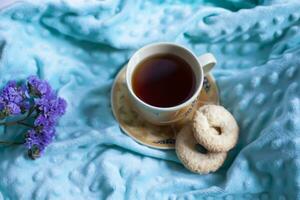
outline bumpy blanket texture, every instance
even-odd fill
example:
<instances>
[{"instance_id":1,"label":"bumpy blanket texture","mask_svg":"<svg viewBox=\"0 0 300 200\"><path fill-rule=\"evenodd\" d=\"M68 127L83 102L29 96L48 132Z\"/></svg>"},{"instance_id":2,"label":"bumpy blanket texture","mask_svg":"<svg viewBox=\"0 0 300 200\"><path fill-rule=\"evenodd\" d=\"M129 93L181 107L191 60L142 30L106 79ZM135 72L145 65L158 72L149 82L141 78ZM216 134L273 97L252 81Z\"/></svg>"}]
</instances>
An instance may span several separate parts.
<instances>
[{"instance_id":1,"label":"bumpy blanket texture","mask_svg":"<svg viewBox=\"0 0 300 200\"><path fill-rule=\"evenodd\" d=\"M0 11L0 84L1 88L9 79L22 80L33 73L48 81L68 103L67 113L62 118L57 129L57 136L41 158L34 161L28 160L24 146L0 147L0 200L35 199L39 200L132 199L263 199L300 199L300 2L296 0L264 0L258 1L226 0L222 1L212 0L102 0L55 0L37 1L32 0L17 3ZM117 73L135 51L144 45L160 41L167 41L185 45L199 55L206 52L211 52L217 56L218 63L214 72L220 92L221 104L232 112L240 127L240 137L237 146L229 154L223 167L215 173L204 175L193 174L184 168L177 158L174 150L157 150L139 144L122 132L112 114L110 106L110 91L114 78ZM14 135L20 135L25 130L0 128L0 139L14 139Z\"/></svg>"}]
</instances>

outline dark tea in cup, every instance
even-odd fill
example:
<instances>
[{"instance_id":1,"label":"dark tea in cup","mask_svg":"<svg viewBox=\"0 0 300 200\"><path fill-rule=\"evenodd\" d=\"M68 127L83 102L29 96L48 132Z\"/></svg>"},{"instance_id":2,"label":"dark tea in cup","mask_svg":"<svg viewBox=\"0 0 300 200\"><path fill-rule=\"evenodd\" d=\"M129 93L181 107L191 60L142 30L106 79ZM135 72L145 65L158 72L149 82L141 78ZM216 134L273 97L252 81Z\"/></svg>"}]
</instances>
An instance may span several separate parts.
<instances>
[{"instance_id":1,"label":"dark tea in cup","mask_svg":"<svg viewBox=\"0 0 300 200\"><path fill-rule=\"evenodd\" d=\"M146 103L153 106L163 108L176 106L186 101L194 95L196 88L196 77L194 72L191 66L183 59L178 56L170 54L156 54L158 55L153 55L143 60L138 64L133 73L132 78L132 86L133 90L137 97Z\"/></svg>"},{"instance_id":2,"label":"dark tea in cup","mask_svg":"<svg viewBox=\"0 0 300 200\"><path fill-rule=\"evenodd\" d=\"M193 52L181 45L167 42L160 42L158 43L150 44L143 47L133 54L128 63L126 71L126 85L128 89L129 99L132 107L141 117L154 124L161 125L171 124L184 118L189 112L197 100L201 91L204 79L204 74L209 72L213 68L216 63L215 57L210 53L205 53L200 56L196 56Z\"/></svg>"}]
</instances>

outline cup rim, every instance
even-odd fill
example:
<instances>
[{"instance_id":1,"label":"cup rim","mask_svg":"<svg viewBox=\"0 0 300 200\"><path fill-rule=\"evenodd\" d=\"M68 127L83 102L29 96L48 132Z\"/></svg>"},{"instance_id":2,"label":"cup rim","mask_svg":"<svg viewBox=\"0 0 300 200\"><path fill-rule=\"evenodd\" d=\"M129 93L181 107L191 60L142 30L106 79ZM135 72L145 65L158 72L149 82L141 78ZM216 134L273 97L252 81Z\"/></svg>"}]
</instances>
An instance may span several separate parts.
<instances>
[{"instance_id":1,"label":"cup rim","mask_svg":"<svg viewBox=\"0 0 300 200\"><path fill-rule=\"evenodd\" d=\"M130 94L140 103L145 106L158 111L175 111L184 107L188 105L194 101L200 93L203 85L204 74L203 69L197 58L197 57L192 51L181 45L176 43L168 42L155 42L157 43L152 43L144 46L136 51L131 57L128 62L126 72L126 85L128 89ZM159 107L151 105L147 103L142 100L135 94L129 81L129 72L128 68L131 66L132 62L132 58L134 57L143 50L154 46L159 46L161 45L166 45L178 47L183 49L194 57L200 69L201 74L199 78L200 78L200 83L194 92L192 96L182 103L175 106L167 107Z\"/></svg>"}]
</instances>

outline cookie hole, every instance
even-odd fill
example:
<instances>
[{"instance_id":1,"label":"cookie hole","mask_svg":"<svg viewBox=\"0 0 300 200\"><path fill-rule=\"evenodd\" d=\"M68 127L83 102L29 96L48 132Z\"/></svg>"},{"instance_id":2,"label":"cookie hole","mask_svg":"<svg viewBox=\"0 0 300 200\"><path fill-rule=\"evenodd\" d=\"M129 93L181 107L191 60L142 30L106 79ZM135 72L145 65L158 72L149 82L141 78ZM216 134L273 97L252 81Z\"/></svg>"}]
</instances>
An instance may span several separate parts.
<instances>
[{"instance_id":1,"label":"cookie hole","mask_svg":"<svg viewBox=\"0 0 300 200\"><path fill-rule=\"evenodd\" d=\"M208 152L204 147L199 144L196 144L196 150L201 153L204 154L206 154Z\"/></svg>"},{"instance_id":2,"label":"cookie hole","mask_svg":"<svg viewBox=\"0 0 300 200\"><path fill-rule=\"evenodd\" d=\"M221 135L222 134L221 129L222 128L213 126L212 128L214 128L218 134L219 135Z\"/></svg>"}]
</instances>

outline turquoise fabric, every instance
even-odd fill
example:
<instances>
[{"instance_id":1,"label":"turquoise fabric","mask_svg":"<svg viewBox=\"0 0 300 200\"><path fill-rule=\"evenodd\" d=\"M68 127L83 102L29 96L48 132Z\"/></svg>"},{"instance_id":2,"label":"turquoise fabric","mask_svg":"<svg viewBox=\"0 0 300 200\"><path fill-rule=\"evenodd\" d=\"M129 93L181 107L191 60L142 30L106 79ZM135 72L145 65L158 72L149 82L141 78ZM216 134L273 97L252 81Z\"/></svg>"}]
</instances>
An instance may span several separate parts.
<instances>
[{"instance_id":1,"label":"turquoise fabric","mask_svg":"<svg viewBox=\"0 0 300 200\"><path fill-rule=\"evenodd\" d=\"M69 106L57 129L58 135L42 157L34 161L28 160L24 147L0 147L0 200L104 199L227 199L300 199L300 5L300 1L276 0L247 1L235 0L218 1L214 0L107 0L103 1L93 0L68 0L32 1L14 4L0 12L0 85L3 86L10 79L22 80L31 74L36 74L50 82L68 102ZM110 106L110 91L115 75L128 60L134 51L146 44L159 41L168 41L185 45L199 55L206 52L214 52L219 62L214 72L220 91L221 103L234 114L240 127L240 136L238 144L230 153L223 167L215 173L200 175L191 173L180 164L173 150L155 150L139 144L122 132L112 114ZM23 129L5 129L0 126L0 139L11 139L23 133Z\"/></svg>"}]
</instances>

